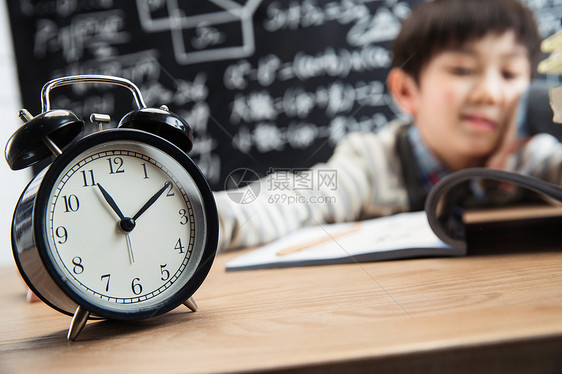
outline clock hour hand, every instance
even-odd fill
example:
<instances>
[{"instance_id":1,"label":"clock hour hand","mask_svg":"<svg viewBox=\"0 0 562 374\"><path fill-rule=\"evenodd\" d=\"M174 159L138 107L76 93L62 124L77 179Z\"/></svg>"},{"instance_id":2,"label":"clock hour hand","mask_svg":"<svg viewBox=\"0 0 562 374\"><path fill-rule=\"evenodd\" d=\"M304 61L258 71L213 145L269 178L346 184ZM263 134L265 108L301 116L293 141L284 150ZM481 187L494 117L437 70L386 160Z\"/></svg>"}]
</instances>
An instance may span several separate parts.
<instances>
[{"instance_id":1,"label":"clock hour hand","mask_svg":"<svg viewBox=\"0 0 562 374\"><path fill-rule=\"evenodd\" d=\"M126 233L130 232L134 229L135 225L135 221L133 218L127 217L123 214L109 193L98 183L96 185L100 190L104 198L111 208L117 214L120 219L119 224L120 228Z\"/></svg>"},{"instance_id":2,"label":"clock hour hand","mask_svg":"<svg viewBox=\"0 0 562 374\"><path fill-rule=\"evenodd\" d=\"M104 198L109 205L112 209L118 216L122 221L126 218L119 208L114 200L108 192L98 183L97 182L97 186L101 192Z\"/></svg>"},{"instance_id":3,"label":"clock hour hand","mask_svg":"<svg viewBox=\"0 0 562 374\"><path fill-rule=\"evenodd\" d=\"M153 204L154 204L159 197L168 189L172 182L168 181L167 181L162 188L153 195L140 209L133 217L132 220L135 221Z\"/></svg>"},{"instance_id":4,"label":"clock hour hand","mask_svg":"<svg viewBox=\"0 0 562 374\"><path fill-rule=\"evenodd\" d=\"M101 192L104 198L111 208L117 214L120 219L119 225L126 235L127 246L129 255L129 260L131 264L134 263L134 257L132 248L132 244L130 239L129 232L133 229L135 225L134 220L128 217L125 217L110 194L97 182L97 186Z\"/></svg>"}]
</instances>

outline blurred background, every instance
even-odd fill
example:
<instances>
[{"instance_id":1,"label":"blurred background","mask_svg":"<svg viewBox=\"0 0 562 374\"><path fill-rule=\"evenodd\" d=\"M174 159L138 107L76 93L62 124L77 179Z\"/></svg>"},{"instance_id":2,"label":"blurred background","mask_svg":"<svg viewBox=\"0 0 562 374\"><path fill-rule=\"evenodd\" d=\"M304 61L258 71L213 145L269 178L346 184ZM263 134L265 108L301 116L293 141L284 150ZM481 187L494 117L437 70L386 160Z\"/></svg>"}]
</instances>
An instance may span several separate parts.
<instances>
[{"instance_id":1,"label":"blurred background","mask_svg":"<svg viewBox=\"0 0 562 374\"><path fill-rule=\"evenodd\" d=\"M40 91L43 84L54 77L77 74L104 74L120 76L131 80L140 87L148 106L166 105L189 122L194 131L194 148L190 155L203 171L214 190L224 189L226 177L240 168L250 168L262 176L273 170L306 168L329 157L335 144L349 131L376 131L399 114L386 90L385 79L391 60L391 46L402 22L419 0L206 0L181 2L176 0L24 0L2 2L0 9L0 71L2 86L0 108L3 120L0 135L2 145L21 123L16 112L24 106L34 115L40 113ZM52 107L70 109L85 119L93 112L111 114L114 127L123 115L134 108L128 91L108 86L82 85L52 91ZM3 160L0 164L2 187L0 230L0 265L12 264L10 241L11 216L18 197L32 174L47 165L48 161L28 171L11 172ZM552 126L547 87L559 84L559 76L539 76L533 86L526 118L530 132L549 131L562 138L562 128ZM523 0L535 12L543 38L561 29L562 0ZM89 125L83 135L96 130Z\"/></svg>"},{"instance_id":2,"label":"blurred background","mask_svg":"<svg viewBox=\"0 0 562 374\"><path fill-rule=\"evenodd\" d=\"M14 52L12 44L9 20L5 2L1 2L0 7L0 80L2 89L0 93L0 117L2 121L0 128L0 143L3 150L9 137L21 124L17 117L18 111L21 107L21 103ZM12 172L3 157L0 161L0 189L1 193L0 204L0 266L15 266L12 255L10 237L12 216L17 200L32 176L31 171Z\"/></svg>"}]
</instances>

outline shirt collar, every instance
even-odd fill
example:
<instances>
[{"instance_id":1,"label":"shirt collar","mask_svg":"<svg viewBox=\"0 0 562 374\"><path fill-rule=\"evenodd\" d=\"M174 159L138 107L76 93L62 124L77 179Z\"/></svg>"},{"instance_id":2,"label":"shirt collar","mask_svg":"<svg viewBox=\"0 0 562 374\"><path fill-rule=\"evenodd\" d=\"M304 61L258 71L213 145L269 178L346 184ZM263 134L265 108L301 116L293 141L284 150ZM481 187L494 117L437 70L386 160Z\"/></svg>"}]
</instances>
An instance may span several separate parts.
<instances>
[{"instance_id":1,"label":"shirt collar","mask_svg":"<svg viewBox=\"0 0 562 374\"><path fill-rule=\"evenodd\" d=\"M420 133L416 125L411 125L408 130L408 140L412 148L412 152L414 157L417 162L417 172L423 187L427 193L437 182L450 173L450 171L433 153L428 147L422 138Z\"/></svg>"}]
</instances>

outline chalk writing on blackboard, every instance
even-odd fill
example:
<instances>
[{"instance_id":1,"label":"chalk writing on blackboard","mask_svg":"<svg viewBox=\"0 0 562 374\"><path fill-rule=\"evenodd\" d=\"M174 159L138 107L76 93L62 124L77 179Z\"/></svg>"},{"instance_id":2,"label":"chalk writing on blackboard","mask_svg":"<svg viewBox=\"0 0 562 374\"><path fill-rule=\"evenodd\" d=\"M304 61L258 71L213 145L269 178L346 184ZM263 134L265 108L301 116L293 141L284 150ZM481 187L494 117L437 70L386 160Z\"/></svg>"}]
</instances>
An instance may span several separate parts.
<instances>
[{"instance_id":1,"label":"chalk writing on blackboard","mask_svg":"<svg viewBox=\"0 0 562 374\"><path fill-rule=\"evenodd\" d=\"M263 176L273 167L303 168L328 158L337 142L350 131L376 131L400 113L385 89L386 76L392 59L391 46L402 22L421 0L208 0L190 1L168 0L24 0L8 2L23 103L35 115L39 110L38 93L45 82L57 76L80 74L104 74L122 76L139 85L148 106L168 105L171 110L185 118L193 128L195 141L191 155L215 189L222 189L224 178L233 170L248 166ZM131 107L130 98L122 99L126 94L111 88L77 85L66 91L62 90L52 98L53 106L68 108L87 119L92 112L114 113L112 127ZM543 35L559 30L562 11L562 0L525 0L536 12Z\"/></svg>"}]
</instances>

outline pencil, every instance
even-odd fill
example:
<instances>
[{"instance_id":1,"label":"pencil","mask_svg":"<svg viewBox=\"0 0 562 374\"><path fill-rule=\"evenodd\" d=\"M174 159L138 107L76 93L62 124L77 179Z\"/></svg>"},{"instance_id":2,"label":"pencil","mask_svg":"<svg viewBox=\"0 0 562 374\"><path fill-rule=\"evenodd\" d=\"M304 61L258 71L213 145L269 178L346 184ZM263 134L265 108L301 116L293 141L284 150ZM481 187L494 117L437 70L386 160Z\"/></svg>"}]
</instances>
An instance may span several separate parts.
<instances>
[{"instance_id":1,"label":"pencil","mask_svg":"<svg viewBox=\"0 0 562 374\"><path fill-rule=\"evenodd\" d=\"M326 235L320 238L316 239L306 242L287 247L280 250L275 254L278 256L283 256L304 250L312 247L350 234L359 231L361 228L361 222L357 222L348 229L332 235L326 232Z\"/></svg>"}]
</instances>

